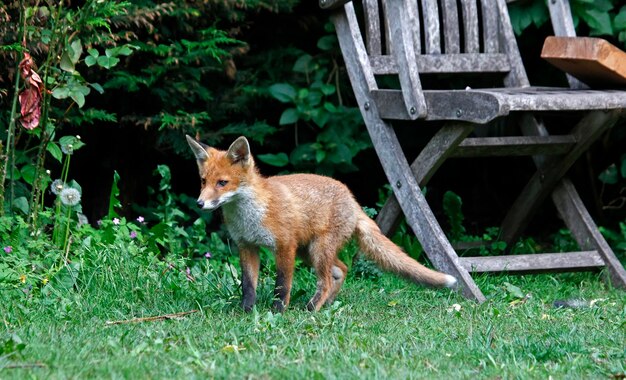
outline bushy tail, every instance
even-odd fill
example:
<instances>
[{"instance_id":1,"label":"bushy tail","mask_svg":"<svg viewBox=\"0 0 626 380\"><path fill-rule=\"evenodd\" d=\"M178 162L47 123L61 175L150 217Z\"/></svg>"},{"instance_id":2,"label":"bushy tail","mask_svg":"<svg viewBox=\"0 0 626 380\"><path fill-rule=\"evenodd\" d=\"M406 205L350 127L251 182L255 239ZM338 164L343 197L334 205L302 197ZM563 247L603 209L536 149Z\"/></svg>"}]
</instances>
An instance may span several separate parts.
<instances>
[{"instance_id":1,"label":"bushy tail","mask_svg":"<svg viewBox=\"0 0 626 380\"><path fill-rule=\"evenodd\" d=\"M358 219L355 235L361 250L365 253L367 257L375 261L382 269L390 271L399 275L411 281L424 285L436 287L443 287L454 288L457 282L456 278L450 275L435 271L425 267L410 257L384 235L374 221L369 218L364 212L361 212Z\"/></svg>"}]
</instances>

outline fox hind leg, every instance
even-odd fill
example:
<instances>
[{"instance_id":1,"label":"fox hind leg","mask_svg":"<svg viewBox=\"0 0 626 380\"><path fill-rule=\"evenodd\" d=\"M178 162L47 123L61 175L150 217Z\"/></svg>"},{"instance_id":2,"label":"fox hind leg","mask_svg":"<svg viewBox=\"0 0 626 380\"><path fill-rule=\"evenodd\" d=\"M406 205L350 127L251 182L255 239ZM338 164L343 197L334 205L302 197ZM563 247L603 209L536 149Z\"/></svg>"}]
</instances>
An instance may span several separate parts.
<instances>
[{"instance_id":1,"label":"fox hind leg","mask_svg":"<svg viewBox=\"0 0 626 380\"><path fill-rule=\"evenodd\" d=\"M345 278L345 274L348 268L340 261L336 257L337 251L342 244L331 238L325 237L318 237L309 245L311 263L316 272L317 280L317 287L316 292L307 305L308 310L317 311L331 298L335 297Z\"/></svg>"},{"instance_id":2,"label":"fox hind leg","mask_svg":"<svg viewBox=\"0 0 626 380\"><path fill-rule=\"evenodd\" d=\"M340 289L344 282L347 275L347 267L340 259L336 259L334 264L331 269L332 283L332 287L328 297L325 303L327 305L331 305L334 301Z\"/></svg>"}]
</instances>

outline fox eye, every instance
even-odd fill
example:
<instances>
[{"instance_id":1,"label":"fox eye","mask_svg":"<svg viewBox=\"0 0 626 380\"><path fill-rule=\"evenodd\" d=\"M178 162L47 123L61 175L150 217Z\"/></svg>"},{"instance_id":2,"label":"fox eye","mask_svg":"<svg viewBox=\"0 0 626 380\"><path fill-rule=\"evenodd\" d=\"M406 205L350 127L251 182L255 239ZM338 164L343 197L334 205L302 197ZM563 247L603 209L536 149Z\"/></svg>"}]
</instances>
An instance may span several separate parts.
<instances>
[{"instance_id":1,"label":"fox eye","mask_svg":"<svg viewBox=\"0 0 626 380\"><path fill-rule=\"evenodd\" d=\"M223 180L218 180L216 184L217 187L224 187L228 182L229 181Z\"/></svg>"}]
</instances>

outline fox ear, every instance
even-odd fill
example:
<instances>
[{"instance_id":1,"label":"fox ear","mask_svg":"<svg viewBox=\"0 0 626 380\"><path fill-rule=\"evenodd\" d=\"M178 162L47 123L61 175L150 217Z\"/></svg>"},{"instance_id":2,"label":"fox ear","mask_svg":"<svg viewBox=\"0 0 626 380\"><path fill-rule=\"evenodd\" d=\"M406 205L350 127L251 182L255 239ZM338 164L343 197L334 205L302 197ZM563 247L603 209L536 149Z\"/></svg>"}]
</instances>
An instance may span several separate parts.
<instances>
[{"instance_id":1,"label":"fox ear","mask_svg":"<svg viewBox=\"0 0 626 380\"><path fill-rule=\"evenodd\" d=\"M198 142L194 139L188 135L186 135L186 137L187 141L195 156L198 162L203 162L209 159L209 154L207 150L207 146L203 144Z\"/></svg>"},{"instance_id":2,"label":"fox ear","mask_svg":"<svg viewBox=\"0 0 626 380\"><path fill-rule=\"evenodd\" d=\"M247 140L243 135L234 141L231 145L228 150L227 155L232 164L238 163L242 163L242 165L247 166L250 161L250 148L249 144Z\"/></svg>"}]
</instances>

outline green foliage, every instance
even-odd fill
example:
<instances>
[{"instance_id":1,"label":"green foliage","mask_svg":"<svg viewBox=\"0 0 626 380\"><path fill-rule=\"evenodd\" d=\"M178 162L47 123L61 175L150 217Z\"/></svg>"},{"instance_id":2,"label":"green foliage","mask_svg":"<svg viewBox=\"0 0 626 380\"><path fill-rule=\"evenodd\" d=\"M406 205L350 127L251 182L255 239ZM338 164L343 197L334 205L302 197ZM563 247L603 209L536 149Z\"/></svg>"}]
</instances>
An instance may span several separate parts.
<instances>
[{"instance_id":1,"label":"green foliage","mask_svg":"<svg viewBox=\"0 0 626 380\"><path fill-rule=\"evenodd\" d=\"M574 24L579 31L584 23L590 36L599 36L612 37L621 42L626 46L626 6L623 6L619 0L602 0L598 1L586 0L571 0L570 4L573 16ZM521 35L525 29L532 25L536 27L540 27L550 20L549 12L545 0L532 0L534 1L514 3L509 6L509 13L514 31L517 35Z\"/></svg>"},{"instance_id":2,"label":"green foliage","mask_svg":"<svg viewBox=\"0 0 626 380\"><path fill-rule=\"evenodd\" d=\"M269 94L280 102L288 106L282 113L279 120L279 126L293 126L297 144L291 152L259 156L260 160L274 166L284 167L290 162L297 170L314 170L319 173L332 174L335 170L344 171L351 171L356 169L352 162L353 158L362 150L370 147L370 142L365 132L358 108L345 106L338 90L337 74L338 70L337 64L333 56L337 48L336 36L332 34L321 37L316 46L322 51L315 56L306 53L299 56L292 67L293 81L289 83L276 83L268 87ZM327 31L333 31L330 26Z\"/></svg>"}]
</instances>

